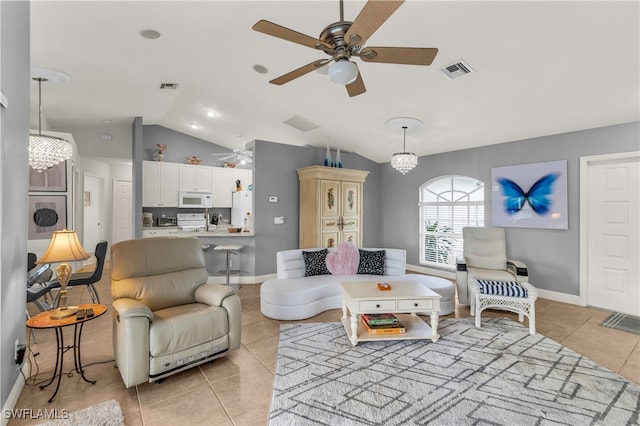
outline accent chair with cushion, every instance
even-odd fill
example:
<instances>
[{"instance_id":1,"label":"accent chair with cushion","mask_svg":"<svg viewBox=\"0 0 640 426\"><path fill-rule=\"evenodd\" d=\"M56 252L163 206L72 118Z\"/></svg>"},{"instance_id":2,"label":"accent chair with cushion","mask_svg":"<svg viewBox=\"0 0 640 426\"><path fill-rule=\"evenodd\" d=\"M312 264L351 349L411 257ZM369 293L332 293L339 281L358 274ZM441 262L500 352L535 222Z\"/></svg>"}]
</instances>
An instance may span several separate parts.
<instances>
[{"instance_id":1,"label":"accent chair with cushion","mask_svg":"<svg viewBox=\"0 0 640 426\"><path fill-rule=\"evenodd\" d=\"M479 227L464 227L463 232L463 257L457 258L457 284L459 304L470 304L470 314L475 317L475 327L481 327L481 314L483 310L490 308L505 310L517 313L520 322L524 322L524 316L528 316L530 333L535 335L535 302L537 298L538 292L528 281L528 273L526 265L522 261L507 260L506 251L505 232L504 228Z\"/></svg>"},{"instance_id":2,"label":"accent chair with cushion","mask_svg":"<svg viewBox=\"0 0 640 426\"><path fill-rule=\"evenodd\" d=\"M113 341L115 360L127 388L147 381L153 382L176 373L223 356L240 347L241 325L241 311L240 300L233 288L207 282L208 278L202 246L198 238L158 237L117 242L113 245L111 251L111 270L113 305Z\"/></svg>"},{"instance_id":3,"label":"accent chair with cushion","mask_svg":"<svg viewBox=\"0 0 640 426\"><path fill-rule=\"evenodd\" d=\"M456 275L459 304L469 305L469 282L474 286L477 280L485 280L511 282L528 282L528 272L525 263L520 261L507 259L505 231L503 228L483 227L464 227L463 232L463 257L457 257L457 268Z\"/></svg>"}]
</instances>

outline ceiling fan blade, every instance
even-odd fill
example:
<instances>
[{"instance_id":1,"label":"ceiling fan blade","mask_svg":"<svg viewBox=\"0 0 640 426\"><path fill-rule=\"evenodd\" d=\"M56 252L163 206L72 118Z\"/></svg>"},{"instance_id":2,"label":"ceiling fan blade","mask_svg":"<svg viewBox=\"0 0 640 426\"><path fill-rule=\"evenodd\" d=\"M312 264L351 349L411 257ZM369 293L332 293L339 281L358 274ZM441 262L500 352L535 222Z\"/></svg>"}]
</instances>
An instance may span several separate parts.
<instances>
[{"instance_id":1,"label":"ceiling fan blade","mask_svg":"<svg viewBox=\"0 0 640 426\"><path fill-rule=\"evenodd\" d=\"M320 40L268 21L264 20L260 20L251 28L256 31L308 47L314 48L318 45L323 46L333 51L333 47L327 43Z\"/></svg>"},{"instance_id":2,"label":"ceiling fan blade","mask_svg":"<svg viewBox=\"0 0 640 426\"><path fill-rule=\"evenodd\" d=\"M421 48L399 47L366 47L357 55L365 62L391 63L396 64L423 65L431 65L438 52L438 48Z\"/></svg>"},{"instance_id":3,"label":"ceiling fan blade","mask_svg":"<svg viewBox=\"0 0 640 426\"><path fill-rule=\"evenodd\" d=\"M327 62L322 60L317 60L292 71L274 79L269 82L276 85L282 85L302 76L310 72L315 70L320 67Z\"/></svg>"},{"instance_id":4,"label":"ceiling fan blade","mask_svg":"<svg viewBox=\"0 0 640 426\"><path fill-rule=\"evenodd\" d=\"M366 88L363 81L360 71L358 71L358 75L355 81L350 84L346 85L347 92L350 97L354 97L358 95L362 94L366 92Z\"/></svg>"},{"instance_id":5,"label":"ceiling fan blade","mask_svg":"<svg viewBox=\"0 0 640 426\"><path fill-rule=\"evenodd\" d=\"M391 16L405 0L369 0L362 9L345 35L345 42L352 44L351 35L357 35L360 40L355 44L363 45L370 36Z\"/></svg>"}]
</instances>

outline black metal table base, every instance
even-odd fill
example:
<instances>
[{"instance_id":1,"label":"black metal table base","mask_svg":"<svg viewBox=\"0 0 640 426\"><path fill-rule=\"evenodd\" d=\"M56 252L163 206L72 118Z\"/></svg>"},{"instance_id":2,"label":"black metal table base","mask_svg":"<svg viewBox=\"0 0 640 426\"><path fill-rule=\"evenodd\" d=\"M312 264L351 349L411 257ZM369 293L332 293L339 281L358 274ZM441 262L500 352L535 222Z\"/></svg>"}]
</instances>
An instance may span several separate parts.
<instances>
[{"instance_id":1,"label":"black metal table base","mask_svg":"<svg viewBox=\"0 0 640 426\"><path fill-rule=\"evenodd\" d=\"M74 371L80 374L83 380L91 384L95 384L97 381L88 379L84 374L84 369L82 368L80 344L81 340L82 330L84 323L74 324L74 340L73 345L64 346L63 327L55 327L57 345L56 362L53 375L47 383L40 386L41 391L53 383L56 377L58 378L55 390L53 394L47 402L51 403L57 394L59 389L63 373L64 357L64 353L71 349L75 350L74 351Z\"/></svg>"}]
</instances>

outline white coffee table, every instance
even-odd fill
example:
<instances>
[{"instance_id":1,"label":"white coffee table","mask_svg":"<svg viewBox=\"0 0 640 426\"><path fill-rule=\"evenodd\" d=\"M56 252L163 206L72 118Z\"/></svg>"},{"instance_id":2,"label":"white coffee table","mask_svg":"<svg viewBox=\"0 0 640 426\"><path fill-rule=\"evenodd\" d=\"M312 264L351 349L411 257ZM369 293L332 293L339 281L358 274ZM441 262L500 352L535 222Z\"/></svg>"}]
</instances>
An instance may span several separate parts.
<instances>
[{"instance_id":1,"label":"white coffee table","mask_svg":"<svg viewBox=\"0 0 640 426\"><path fill-rule=\"evenodd\" d=\"M341 282L342 292L342 321L350 341L354 346L363 341L388 340L403 340L430 339L435 343L439 338L437 331L441 296L430 289L414 281L402 281L390 282L391 290L383 291L379 290L376 281L366 282ZM360 321L360 315L367 313L394 313L404 325L406 329L406 333L375 335L369 334ZM422 320L416 313L430 312L431 326Z\"/></svg>"}]
</instances>

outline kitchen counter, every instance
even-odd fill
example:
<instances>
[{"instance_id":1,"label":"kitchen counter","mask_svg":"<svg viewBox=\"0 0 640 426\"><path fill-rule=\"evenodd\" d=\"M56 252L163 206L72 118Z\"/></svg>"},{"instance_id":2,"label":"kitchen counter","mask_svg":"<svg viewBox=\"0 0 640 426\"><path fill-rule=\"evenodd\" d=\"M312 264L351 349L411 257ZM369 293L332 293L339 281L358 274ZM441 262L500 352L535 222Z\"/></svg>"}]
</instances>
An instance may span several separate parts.
<instances>
[{"instance_id":1,"label":"kitchen counter","mask_svg":"<svg viewBox=\"0 0 640 426\"><path fill-rule=\"evenodd\" d=\"M176 226L162 227L153 227L142 227L143 238L147 238L163 236L180 237L196 236L201 240L208 274L215 282L224 283L225 277L222 271L226 270L226 253L213 250L216 245L241 245L242 249L232 256L232 269L239 270L239 275L231 275L231 283L256 284L255 271L255 232L250 232L229 233L225 228L207 231L185 231Z\"/></svg>"},{"instance_id":2,"label":"kitchen counter","mask_svg":"<svg viewBox=\"0 0 640 426\"><path fill-rule=\"evenodd\" d=\"M143 237L152 237L164 235L182 236L213 237L251 237L255 236L255 232L245 232L231 233L226 230L226 228L206 231L186 230L181 230L178 226L164 227L143 227Z\"/></svg>"}]
</instances>

